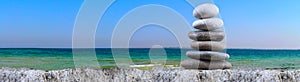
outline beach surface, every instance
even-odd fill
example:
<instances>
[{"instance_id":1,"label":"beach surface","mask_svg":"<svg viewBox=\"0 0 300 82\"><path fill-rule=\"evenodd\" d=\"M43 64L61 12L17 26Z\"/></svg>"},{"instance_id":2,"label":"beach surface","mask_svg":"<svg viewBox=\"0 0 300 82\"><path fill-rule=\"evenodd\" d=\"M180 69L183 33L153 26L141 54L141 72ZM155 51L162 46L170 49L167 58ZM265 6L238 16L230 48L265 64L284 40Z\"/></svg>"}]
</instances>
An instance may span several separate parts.
<instances>
[{"instance_id":1,"label":"beach surface","mask_svg":"<svg viewBox=\"0 0 300 82\"><path fill-rule=\"evenodd\" d=\"M38 81L43 82L221 82L219 81L226 82L237 82L235 81L242 82L300 82L300 70L288 70L284 71L280 70L265 70L243 69L238 69L216 70L189 70L180 68L176 69L172 69L156 68L152 70L141 70L134 68L111 68L107 69L99 68L83 68L71 69L55 70L49 71L37 70L22 68L0 68L0 82L34 82Z\"/></svg>"}]
</instances>

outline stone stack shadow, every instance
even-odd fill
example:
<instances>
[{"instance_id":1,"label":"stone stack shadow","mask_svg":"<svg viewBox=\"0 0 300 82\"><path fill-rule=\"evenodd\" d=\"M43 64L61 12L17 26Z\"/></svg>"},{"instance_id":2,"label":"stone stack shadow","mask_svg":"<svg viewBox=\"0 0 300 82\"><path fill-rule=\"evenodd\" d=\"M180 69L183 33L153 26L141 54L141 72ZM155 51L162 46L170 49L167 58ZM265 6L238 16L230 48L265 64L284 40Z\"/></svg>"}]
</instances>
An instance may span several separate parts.
<instances>
[{"instance_id":1,"label":"stone stack shadow","mask_svg":"<svg viewBox=\"0 0 300 82\"><path fill-rule=\"evenodd\" d=\"M191 47L195 50L185 52L188 57L192 59L190 60L186 60L181 62L181 66L187 69L228 69L232 67L232 66L229 62L225 61L225 60L229 59L229 55L223 52L225 48L225 44L221 41L223 41L225 37L225 33L224 32L221 28L224 26L223 21L219 18L215 17L219 14L219 10L217 6L213 4L203 4L198 6L194 9L193 14L195 17L199 19L200 20L196 20L193 24L193 27L198 30L197 31L193 31L188 34L189 38L193 40L195 40L191 43Z\"/></svg>"}]
</instances>

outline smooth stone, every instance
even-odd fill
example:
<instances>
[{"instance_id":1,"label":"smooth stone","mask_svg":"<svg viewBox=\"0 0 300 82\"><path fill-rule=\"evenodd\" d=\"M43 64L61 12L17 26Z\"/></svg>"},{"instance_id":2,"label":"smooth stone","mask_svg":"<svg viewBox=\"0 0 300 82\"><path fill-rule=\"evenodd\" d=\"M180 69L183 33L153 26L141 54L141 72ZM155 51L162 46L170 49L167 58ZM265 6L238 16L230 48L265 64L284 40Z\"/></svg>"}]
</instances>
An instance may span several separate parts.
<instances>
[{"instance_id":1,"label":"smooth stone","mask_svg":"<svg viewBox=\"0 0 300 82\"><path fill-rule=\"evenodd\" d=\"M231 63L230 63L226 61L209 61L197 60L191 59L193 60L185 60L181 62L181 66L184 68L189 69L228 69L232 67Z\"/></svg>"},{"instance_id":2,"label":"smooth stone","mask_svg":"<svg viewBox=\"0 0 300 82\"><path fill-rule=\"evenodd\" d=\"M225 45L223 43L214 41L195 41L191 42L191 47L196 50L203 51L220 51L225 49Z\"/></svg>"},{"instance_id":3,"label":"smooth stone","mask_svg":"<svg viewBox=\"0 0 300 82\"><path fill-rule=\"evenodd\" d=\"M193 22L192 26L196 29L202 30L205 31L211 31L222 28L224 25L223 21L221 20L223 19L217 18L210 18L208 19L204 19L198 20Z\"/></svg>"},{"instance_id":4,"label":"smooth stone","mask_svg":"<svg viewBox=\"0 0 300 82\"><path fill-rule=\"evenodd\" d=\"M222 41L224 39L225 35L226 34L222 31L208 31L210 32L204 31L191 31L193 32L189 32L188 35L190 39L197 41Z\"/></svg>"},{"instance_id":5,"label":"smooth stone","mask_svg":"<svg viewBox=\"0 0 300 82\"><path fill-rule=\"evenodd\" d=\"M186 57L187 56L190 58L200 60L225 60L229 59L230 56L228 54L219 52L207 51L187 51L186 53Z\"/></svg>"},{"instance_id":6,"label":"smooth stone","mask_svg":"<svg viewBox=\"0 0 300 82\"><path fill-rule=\"evenodd\" d=\"M206 18L211 18L217 16L219 12L219 9L216 5L212 4L203 4L198 6L194 9L193 13L194 17L201 19Z\"/></svg>"}]
</instances>

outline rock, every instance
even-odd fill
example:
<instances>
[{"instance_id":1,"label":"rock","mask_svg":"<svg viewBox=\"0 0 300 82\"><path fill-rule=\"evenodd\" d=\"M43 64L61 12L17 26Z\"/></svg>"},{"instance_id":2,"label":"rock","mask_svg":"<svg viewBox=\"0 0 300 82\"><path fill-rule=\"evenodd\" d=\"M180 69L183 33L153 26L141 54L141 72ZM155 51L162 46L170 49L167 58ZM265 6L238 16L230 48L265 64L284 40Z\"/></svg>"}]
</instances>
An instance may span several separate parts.
<instances>
[{"instance_id":1,"label":"rock","mask_svg":"<svg viewBox=\"0 0 300 82\"><path fill-rule=\"evenodd\" d=\"M196 50L203 51L220 51L225 49L225 45L223 43L214 41L195 41L191 42L191 47Z\"/></svg>"},{"instance_id":2,"label":"rock","mask_svg":"<svg viewBox=\"0 0 300 82\"><path fill-rule=\"evenodd\" d=\"M201 61L197 60L186 60L181 62L181 66L187 69L228 69L232 67L232 66L229 62L223 61L209 61L199 60Z\"/></svg>"},{"instance_id":3,"label":"rock","mask_svg":"<svg viewBox=\"0 0 300 82\"><path fill-rule=\"evenodd\" d=\"M194 17L201 19L204 18L211 18L217 16L219 12L219 10L217 6L213 4L203 4L198 6L194 9L193 13Z\"/></svg>"},{"instance_id":4,"label":"rock","mask_svg":"<svg viewBox=\"0 0 300 82\"><path fill-rule=\"evenodd\" d=\"M177 81L184 82L300 82L300 70L289 70L283 72L279 70L269 70L247 69L237 69L215 70L195 70L189 69L189 70L178 68L180 69L160 69L156 68L152 70L141 70L133 68L127 68L129 69L124 68L120 69L116 68L107 69L95 68L84 68L70 69L52 70L47 72L39 70L22 69L6 68L0 68L0 82L12 82L10 81L17 82L179 82Z\"/></svg>"},{"instance_id":5,"label":"rock","mask_svg":"<svg viewBox=\"0 0 300 82\"><path fill-rule=\"evenodd\" d=\"M204 60L225 60L229 59L230 56L228 54L219 52L205 51L188 51L186 52L186 56L187 56L193 59L196 59L201 60L199 59Z\"/></svg>"},{"instance_id":6,"label":"rock","mask_svg":"<svg viewBox=\"0 0 300 82\"><path fill-rule=\"evenodd\" d=\"M190 31L188 35L190 39L197 41L222 41L224 39L225 35L225 33L221 31L212 31L208 32L204 31L192 31L191 33Z\"/></svg>"},{"instance_id":7,"label":"rock","mask_svg":"<svg viewBox=\"0 0 300 82\"><path fill-rule=\"evenodd\" d=\"M223 21L219 18L210 18L208 19L204 19L198 20L193 22L192 26L196 29L199 29L205 31L211 31L222 28L224 26Z\"/></svg>"}]
</instances>

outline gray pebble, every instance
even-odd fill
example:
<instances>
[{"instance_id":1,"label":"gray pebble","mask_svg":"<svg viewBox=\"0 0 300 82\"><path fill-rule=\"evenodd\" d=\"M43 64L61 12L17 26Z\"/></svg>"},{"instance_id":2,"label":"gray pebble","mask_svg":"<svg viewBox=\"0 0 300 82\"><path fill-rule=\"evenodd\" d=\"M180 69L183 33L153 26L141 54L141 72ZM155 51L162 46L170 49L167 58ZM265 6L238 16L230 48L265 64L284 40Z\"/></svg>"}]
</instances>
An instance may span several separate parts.
<instances>
[{"instance_id":1,"label":"gray pebble","mask_svg":"<svg viewBox=\"0 0 300 82\"><path fill-rule=\"evenodd\" d=\"M220 51L225 49L225 44L221 43L222 42L210 41L194 41L192 42L191 43L191 47L196 50L203 51Z\"/></svg>"},{"instance_id":2,"label":"gray pebble","mask_svg":"<svg viewBox=\"0 0 300 82\"><path fill-rule=\"evenodd\" d=\"M194 17L201 19L206 18L211 18L217 16L219 12L219 10L217 6L213 4L203 4L198 6L194 9L193 13Z\"/></svg>"},{"instance_id":3,"label":"gray pebble","mask_svg":"<svg viewBox=\"0 0 300 82\"><path fill-rule=\"evenodd\" d=\"M191 59L193 60L185 60L181 62L181 66L187 69L228 69L232 67L232 66L229 62L225 61L209 61L197 60Z\"/></svg>"},{"instance_id":4,"label":"gray pebble","mask_svg":"<svg viewBox=\"0 0 300 82\"><path fill-rule=\"evenodd\" d=\"M227 60L230 56L228 54L219 52L207 51L188 51L186 52L186 56L187 56L193 59L202 60Z\"/></svg>"},{"instance_id":5,"label":"gray pebble","mask_svg":"<svg viewBox=\"0 0 300 82\"><path fill-rule=\"evenodd\" d=\"M223 21L221 20L223 19L217 18L210 18L208 19L204 19L198 20L193 22L192 26L196 29L199 29L205 31L210 31L222 28L224 25Z\"/></svg>"},{"instance_id":6,"label":"gray pebble","mask_svg":"<svg viewBox=\"0 0 300 82\"><path fill-rule=\"evenodd\" d=\"M191 33L190 31L188 35L190 39L197 41L222 41L224 39L225 35L226 34L222 31L209 31L211 32L205 31L192 31Z\"/></svg>"}]
</instances>

